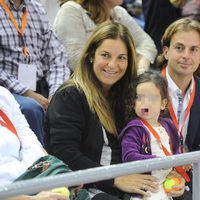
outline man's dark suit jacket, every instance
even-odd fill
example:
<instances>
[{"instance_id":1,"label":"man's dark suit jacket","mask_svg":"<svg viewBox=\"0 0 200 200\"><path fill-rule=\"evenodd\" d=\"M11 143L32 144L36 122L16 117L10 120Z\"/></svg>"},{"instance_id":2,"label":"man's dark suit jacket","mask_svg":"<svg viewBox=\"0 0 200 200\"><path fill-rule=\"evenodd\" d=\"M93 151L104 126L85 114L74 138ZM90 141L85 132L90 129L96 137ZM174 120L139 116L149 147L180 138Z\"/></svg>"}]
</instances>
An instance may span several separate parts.
<instances>
[{"instance_id":1,"label":"man's dark suit jacket","mask_svg":"<svg viewBox=\"0 0 200 200\"><path fill-rule=\"evenodd\" d=\"M199 77L195 77L196 83L196 91L194 101L191 109L189 118L188 129L185 143L187 147L190 152L193 151L200 150L200 79ZM192 200L192 193L187 191L185 191L184 195L180 197L174 198L172 199L177 200ZM192 173L189 173L191 180L189 184L190 189L192 190ZM168 115L169 117L169 112Z\"/></svg>"},{"instance_id":2,"label":"man's dark suit jacket","mask_svg":"<svg viewBox=\"0 0 200 200\"><path fill-rule=\"evenodd\" d=\"M199 77L195 77L196 83L196 91L194 101L190 112L190 116L189 120L188 129L186 140L186 142L185 142L190 152L191 151L200 150L200 79Z\"/></svg>"},{"instance_id":3,"label":"man's dark suit jacket","mask_svg":"<svg viewBox=\"0 0 200 200\"><path fill-rule=\"evenodd\" d=\"M188 125L188 129L186 138L185 143L186 144L189 151L193 151L200 150L200 78L196 77L195 76L196 84L196 91L194 101L190 111L189 121ZM170 117L169 113L167 113L167 117Z\"/></svg>"}]
</instances>

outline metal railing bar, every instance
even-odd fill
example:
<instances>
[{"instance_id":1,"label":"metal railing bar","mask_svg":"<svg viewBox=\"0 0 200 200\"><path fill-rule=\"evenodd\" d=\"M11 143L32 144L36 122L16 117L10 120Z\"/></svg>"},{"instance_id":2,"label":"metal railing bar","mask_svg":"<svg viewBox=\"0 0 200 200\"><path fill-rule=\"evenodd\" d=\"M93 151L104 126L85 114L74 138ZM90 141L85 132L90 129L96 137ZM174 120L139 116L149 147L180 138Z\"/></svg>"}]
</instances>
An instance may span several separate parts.
<instances>
[{"instance_id":1,"label":"metal railing bar","mask_svg":"<svg viewBox=\"0 0 200 200\"><path fill-rule=\"evenodd\" d=\"M41 191L66 185L69 187L84 184L90 183L103 180L111 179L115 177L120 176L136 173L148 172L156 169L169 168L174 166L183 165L194 163L195 176L198 175L198 176L195 180L195 184L196 182L199 190L199 177L200 171L198 163L200 162L200 151L196 151L198 152L193 152L176 155L168 157L158 158L146 160L132 162L120 164L101 167L88 169L86 170L81 170L64 174L53 176L46 177L42 178L16 182L0 188L0 199L6 198L23 194L33 194L37 193ZM200 200L200 194L199 196L200 190L199 192L193 200Z\"/></svg>"}]
</instances>

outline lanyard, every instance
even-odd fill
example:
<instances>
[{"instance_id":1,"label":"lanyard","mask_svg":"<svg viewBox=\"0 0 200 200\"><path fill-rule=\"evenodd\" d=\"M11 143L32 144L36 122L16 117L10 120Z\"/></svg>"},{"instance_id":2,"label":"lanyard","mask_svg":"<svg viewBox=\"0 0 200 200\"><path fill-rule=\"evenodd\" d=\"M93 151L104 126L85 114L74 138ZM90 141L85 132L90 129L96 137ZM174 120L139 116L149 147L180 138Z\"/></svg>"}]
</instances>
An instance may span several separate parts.
<instances>
[{"instance_id":1,"label":"lanyard","mask_svg":"<svg viewBox=\"0 0 200 200\"><path fill-rule=\"evenodd\" d=\"M26 26L27 18L27 13L28 15L27 9L25 9L22 17L22 24L20 29L19 26L14 17L11 11L7 5L4 1L5 0L0 0L0 3L10 18L10 19L13 24L15 28L18 32L22 40L24 48L23 46L23 52L25 57L28 58L29 53L24 40L24 31Z\"/></svg>"},{"instance_id":2,"label":"lanyard","mask_svg":"<svg viewBox=\"0 0 200 200\"><path fill-rule=\"evenodd\" d=\"M0 124L5 127L13 133L19 138L16 130L13 124L5 113L1 110L0 111L0 116L3 120L0 119Z\"/></svg>"},{"instance_id":3,"label":"lanyard","mask_svg":"<svg viewBox=\"0 0 200 200\"><path fill-rule=\"evenodd\" d=\"M141 118L142 123L147 127L152 134L157 140L161 145L162 149L166 156L170 156L172 155L165 147L162 143L162 142L159 135L158 134L154 128L146 121L142 119ZM188 175L185 171L181 166L176 166L175 168L177 172L179 172L186 181L189 182L190 180L190 179Z\"/></svg>"},{"instance_id":4,"label":"lanyard","mask_svg":"<svg viewBox=\"0 0 200 200\"><path fill-rule=\"evenodd\" d=\"M177 118L173 109L172 104L169 97L168 100L169 98L168 103L168 109L171 117L175 126L179 132L180 136L181 150L182 153L183 151L183 133L182 135L183 127L184 125L193 104L195 95L196 87L196 82L194 79L194 82L190 98L188 105L186 109L185 116L184 114L184 119L182 127L179 128L179 126ZM167 67L163 68L161 73L163 77L166 77L166 68Z\"/></svg>"}]
</instances>

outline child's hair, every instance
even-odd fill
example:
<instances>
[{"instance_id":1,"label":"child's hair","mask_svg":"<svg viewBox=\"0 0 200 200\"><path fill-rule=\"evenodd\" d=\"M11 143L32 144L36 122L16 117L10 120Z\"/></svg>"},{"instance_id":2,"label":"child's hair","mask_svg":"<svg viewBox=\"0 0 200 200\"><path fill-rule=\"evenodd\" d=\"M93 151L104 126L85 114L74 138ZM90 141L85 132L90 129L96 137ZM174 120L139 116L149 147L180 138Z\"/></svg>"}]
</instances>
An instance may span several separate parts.
<instances>
[{"instance_id":1,"label":"child's hair","mask_svg":"<svg viewBox=\"0 0 200 200\"><path fill-rule=\"evenodd\" d=\"M142 83L153 82L155 85L160 91L161 96L162 100L165 99L167 99L167 84L166 80L162 77L160 73L153 71L148 71L139 75L131 85L129 86L128 91L127 97L125 101L125 112L126 122L129 122L132 118L136 116L135 112L134 111L133 106L135 102L137 94L136 91L138 85Z\"/></svg>"}]
</instances>

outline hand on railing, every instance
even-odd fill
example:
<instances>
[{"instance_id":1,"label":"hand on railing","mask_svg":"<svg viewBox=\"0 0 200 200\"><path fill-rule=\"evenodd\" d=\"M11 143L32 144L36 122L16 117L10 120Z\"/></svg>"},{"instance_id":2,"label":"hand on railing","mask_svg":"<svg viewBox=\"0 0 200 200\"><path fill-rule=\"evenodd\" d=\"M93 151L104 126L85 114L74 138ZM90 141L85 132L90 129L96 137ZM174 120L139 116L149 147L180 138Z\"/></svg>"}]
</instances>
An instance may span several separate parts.
<instances>
[{"instance_id":1,"label":"hand on railing","mask_svg":"<svg viewBox=\"0 0 200 200\"><path fill-rule=\"evenodd\" d=\"M148 191L155 192L157 191L158 187L157 178L154 177L150 175L138 174L133 174L131 175L123 176L115 178L114 185L117 188L122 191L130 193L135 193L140 194L145 196L149 196L149 195Z\"/></svg>"}]
</instances>

